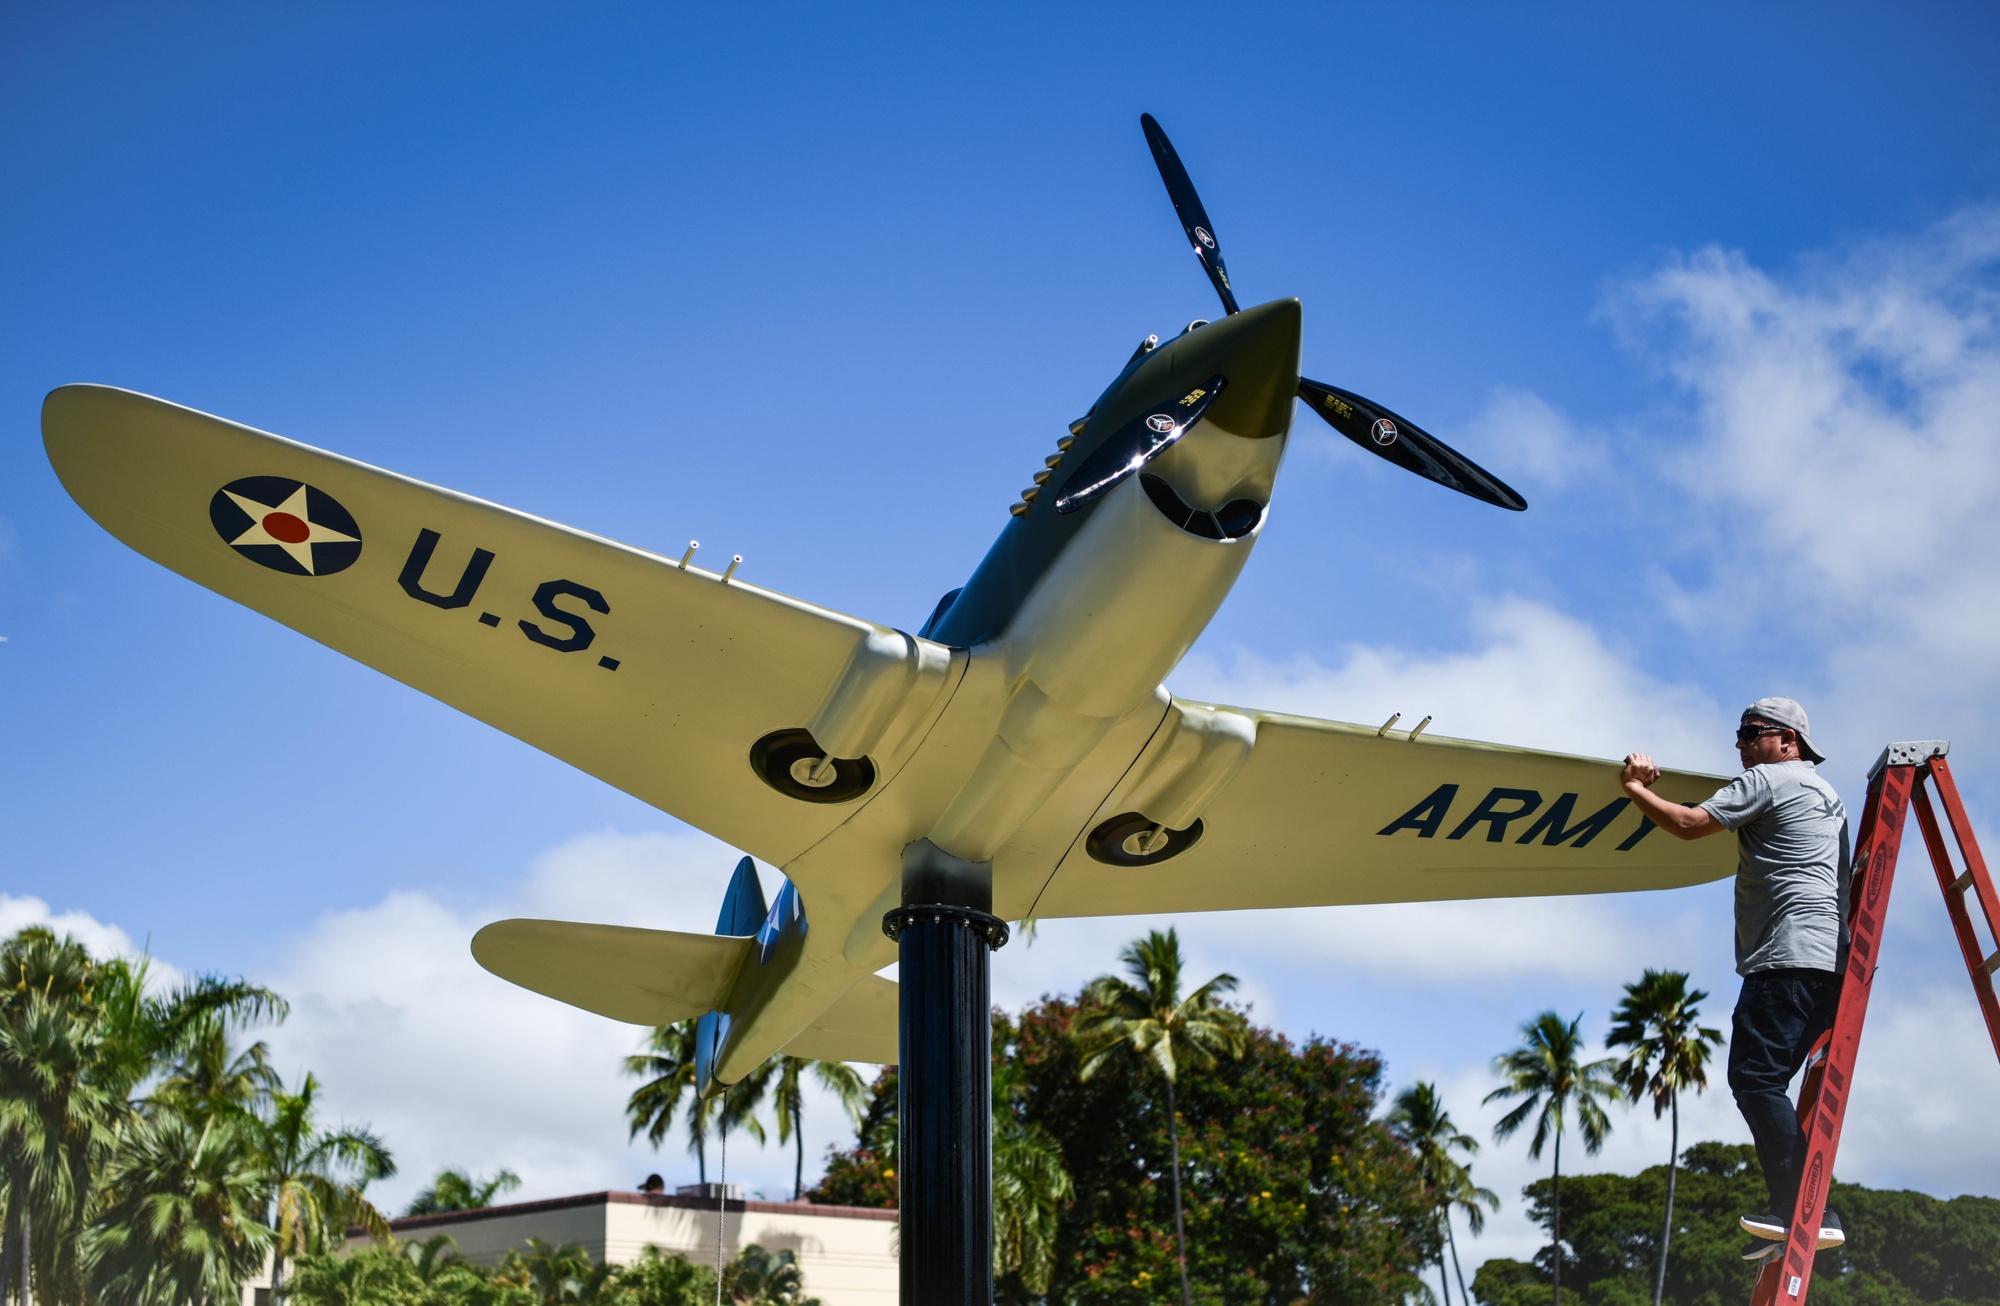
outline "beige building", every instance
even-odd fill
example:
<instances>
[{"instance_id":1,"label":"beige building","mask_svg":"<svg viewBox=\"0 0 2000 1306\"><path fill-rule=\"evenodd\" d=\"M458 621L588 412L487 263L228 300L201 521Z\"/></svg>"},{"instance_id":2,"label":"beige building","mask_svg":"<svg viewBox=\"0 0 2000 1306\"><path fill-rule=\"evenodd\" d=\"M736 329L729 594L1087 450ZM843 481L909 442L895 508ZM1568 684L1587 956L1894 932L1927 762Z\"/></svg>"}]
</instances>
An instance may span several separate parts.
<instances>
[{"instance_id":1,"label":"beige building","mask_svg":"<svg viewBox=\"0 0 2000 1306\"><path fill-rule=\"evenodd\" d=\"M630 1264L648 1244L713 1266L717 1251L718 1201L712 1197L629 1191L611 1191L394 1220L390 1227L400 1240L419 1242L448 1233L464 1260L492 1266L534 1237L556 1245L579 1243L597 1261ZM730 1198L721 1233L725 1260L753 1242L771 1251L791 1250L801 1268L806 1293L828 1306L894 1306L899 1288L895 1210Z\"/></svg>"}]
</instances>

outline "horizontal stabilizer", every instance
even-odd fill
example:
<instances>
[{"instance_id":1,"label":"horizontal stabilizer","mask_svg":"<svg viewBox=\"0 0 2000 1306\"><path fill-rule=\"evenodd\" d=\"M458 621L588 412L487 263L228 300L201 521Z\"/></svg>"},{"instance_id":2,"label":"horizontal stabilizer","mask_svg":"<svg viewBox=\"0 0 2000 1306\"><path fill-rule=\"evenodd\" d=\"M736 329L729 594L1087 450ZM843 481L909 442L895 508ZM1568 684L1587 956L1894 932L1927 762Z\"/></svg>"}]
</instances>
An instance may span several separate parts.
<instances>
[{"instance_id":1,"label":"horizontal stabilizer","mask_svg":"<svg viewBox=\"0 0 2000 1306\"><path fill-rule=\"evenodd\" d=\"M487 925L476 934L471 944L474 957L488 971L522 987L594 1013L628 1023L650 1026L687 1020L723 1005L744 959L752 950L754 938L681 933L610 925L513 918Z\"/></svg>"},{"instance_id":2,"label":"horizontal stabilizer","mask_svg":"<svg viewBox=\"0 0 2000 1306\"><path fill-rule=\"evenodd\" d=\"M868 975L856 984L781 1050L787 1055L816 1060L897 1064L899 1045L899 984L876 975Z\"/></svg>"}]
</instances>

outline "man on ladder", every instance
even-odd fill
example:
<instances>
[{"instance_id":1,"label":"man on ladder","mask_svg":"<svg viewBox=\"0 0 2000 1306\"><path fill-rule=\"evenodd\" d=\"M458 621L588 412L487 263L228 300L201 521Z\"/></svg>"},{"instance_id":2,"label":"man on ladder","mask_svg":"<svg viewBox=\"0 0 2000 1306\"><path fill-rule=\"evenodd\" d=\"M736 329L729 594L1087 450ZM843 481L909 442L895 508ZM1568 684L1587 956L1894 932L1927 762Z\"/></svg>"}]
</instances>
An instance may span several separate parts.
<instances>
[{"instance_id":1,"label":"man on ladder","mask_svg":"<svg viewBox=\"0 0 2000 1306\"><path fill-rule=\"evenodd\" d=\"M1621 778L1625 791L1652 822L1675 837L1691 840L1730 830L1738 835L1739 859L1735 898L1735 961L1743 983L1733 1017L1728 1066L1728 1082L1755 1142L1770 1202L1766 1213L1742 1216L1741 1226L1759 1240L1744 1257L1756 1261L1783 1250L1797 1196L1806 1140L1787 1090L1817 1038L1832 1027L1838 1006L1846 940L1844 913L1850 869L1846 814L1840 798L1814 767L1825 758L1812 746L1805 710L1792 698L1762 698L1744 710L1736 739L1744 774L1697 807L1664 800L1649 789L1661 772L1645 754L1628 755ZM1837 1215L1827 1211L1816 1243L1821 1249L1845 1242Z\"/></svg>"}]
</instances>

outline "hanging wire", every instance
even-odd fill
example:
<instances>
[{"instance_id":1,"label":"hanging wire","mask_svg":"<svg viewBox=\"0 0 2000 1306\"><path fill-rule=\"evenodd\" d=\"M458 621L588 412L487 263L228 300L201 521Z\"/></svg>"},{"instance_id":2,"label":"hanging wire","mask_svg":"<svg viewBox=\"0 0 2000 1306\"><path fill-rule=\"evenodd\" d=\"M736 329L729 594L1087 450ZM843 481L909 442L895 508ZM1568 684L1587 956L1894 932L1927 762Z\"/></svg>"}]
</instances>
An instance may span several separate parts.
<instances>
[{"instance_id":1,"label":"hanging wire","mask_svg":"<svg viewBox=\"0 0 2000 1306\"><path fill-rule=\"evenodd\" d=\"M728 1122L727 1115L727 1088L717 1098L721 1106L720 1117L720 1143L718 1197L718 1229L716 1263L717 1285L717 1306L723 1306L724 1232L726 1217L726 1175Z\"/></svg>"}]
</instances>

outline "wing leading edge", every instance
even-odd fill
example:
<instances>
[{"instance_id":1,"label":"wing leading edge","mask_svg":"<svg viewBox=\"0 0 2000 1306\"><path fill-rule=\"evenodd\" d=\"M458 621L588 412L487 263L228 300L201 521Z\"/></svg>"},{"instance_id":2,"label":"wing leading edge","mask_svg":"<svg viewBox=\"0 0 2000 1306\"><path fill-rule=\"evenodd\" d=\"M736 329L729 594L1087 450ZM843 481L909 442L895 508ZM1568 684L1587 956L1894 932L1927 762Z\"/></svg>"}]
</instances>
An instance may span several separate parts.
<instances>
[{"instance_id":1,"label":"wing leading edge","mask_svg":"<svg viewBox=\"0 0 2000 1306\"><path fill-rule=\"evenodd\" d=\"M773 732L806 726L849 668L882 664L882 648L917 643L905 635L645 552L136 393L100 386L68 386L49 395L42 420L48 456L70 494L108 531L152 560L564 760L767 861L781 866L847 819L852 804L798 802L765 785L748 762L752 744ZM919 687L933 693L946 678L927 669Z\"/></svg>"},{"instance_id":2,"label":"wing leading edge","mask_svg":"<svg viewBox=\"0 0 2000 1306\"><path fill-rule=\"evenodd\" d=\"M1734 840L1679 841L1644 823L1617 783L1618 762L1439 737L1380 736L1376 728L1176 701L1179 714L1231 713L1255 722L1255 742L1241 768L1201 814L1202 837L1183 853L1150 866L1115 866L1096 860L1081 839L1065 857L1034 907L1036 917L1054 917L1592 893L1674 888L1722 878L1736 869ZM1670 771L1655 789L1675 801L1698 802L1724 783L1721 777ZM1100 823L1128 809L1130 794L1114 790L1092 821Z\"/></svg>"}]
</instances>

